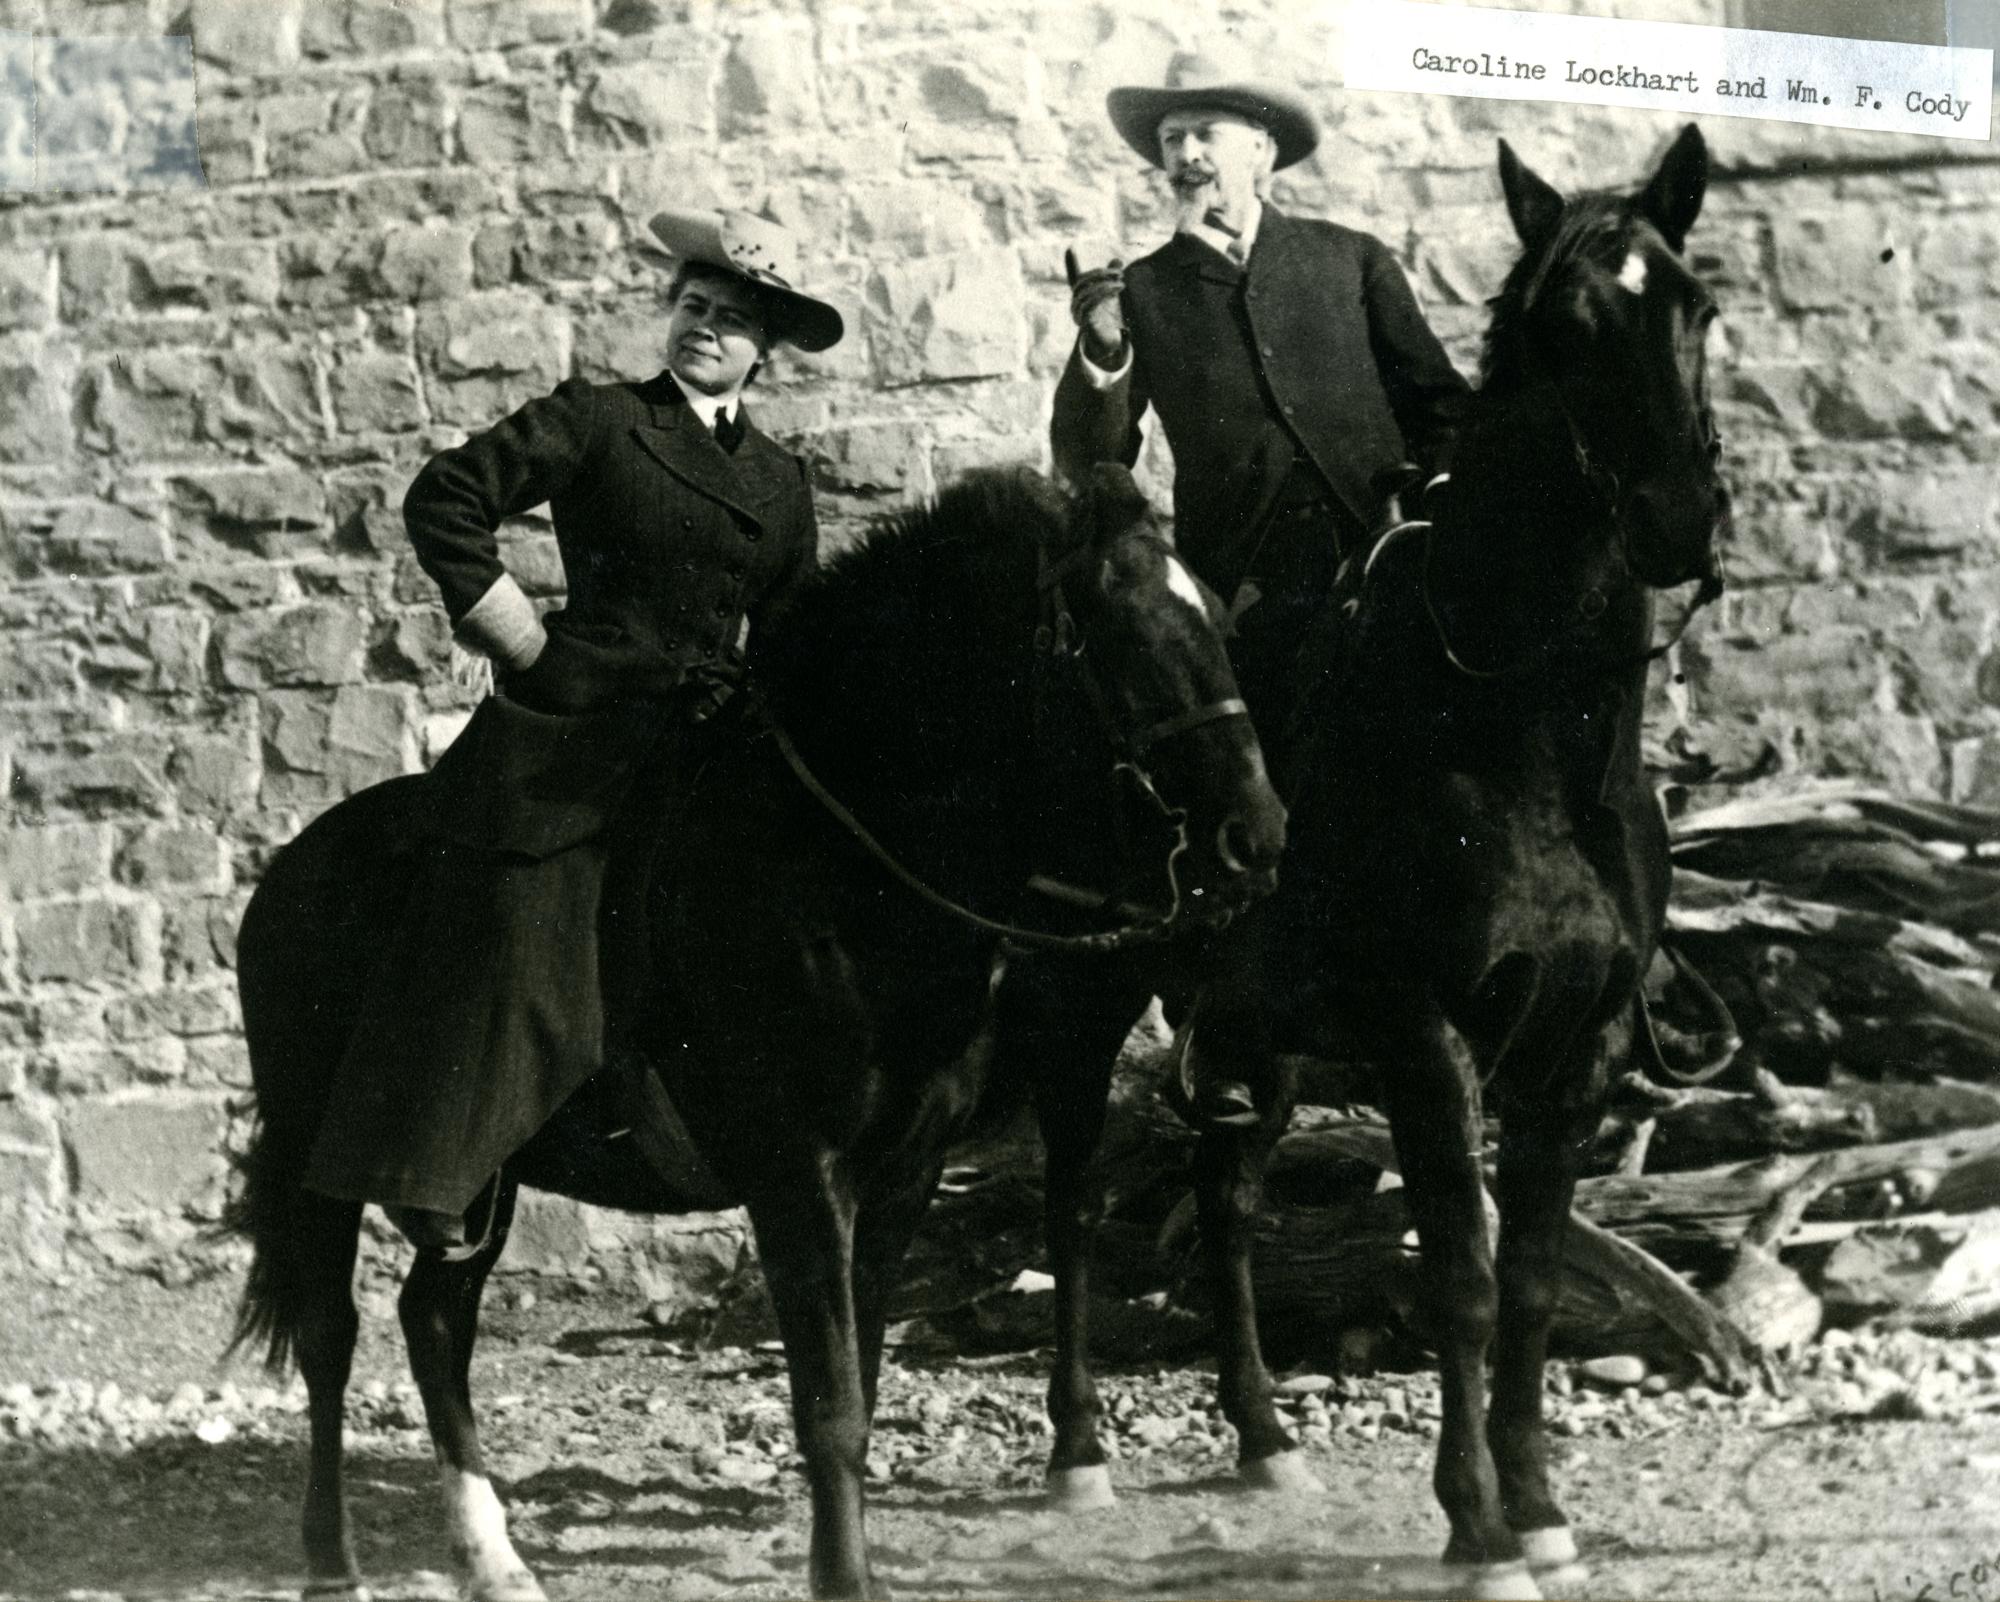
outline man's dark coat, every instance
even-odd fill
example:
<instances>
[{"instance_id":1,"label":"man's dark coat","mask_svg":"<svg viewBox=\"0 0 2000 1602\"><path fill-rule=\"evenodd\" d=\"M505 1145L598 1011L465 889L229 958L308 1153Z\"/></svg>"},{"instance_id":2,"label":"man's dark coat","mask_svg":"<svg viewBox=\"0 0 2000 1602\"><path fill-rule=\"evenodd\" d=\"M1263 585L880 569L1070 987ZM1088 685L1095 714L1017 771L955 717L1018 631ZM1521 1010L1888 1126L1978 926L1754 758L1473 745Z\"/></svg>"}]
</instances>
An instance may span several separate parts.
<instances>
[{"instance_id":1,"label":"man's dark coat","mask_svg":"<svg viewBox=\"0 0 2000 1602\"><path fill-rule=\"evenodd\" d=\"M1309 460L1331 488L1356 532L1371 526L1377 511L1374 477L1408 459L1429 472L1443 466L1469 391L1425 321L1398 263L1379 239L1328 222L1291 217L1265 205L1246 271L1200 240L1182 233L1126 270L1122 301L1134 357L1130 374L1106 390L1092 388L1074 352L1057 390L1051 428L1056 465L1076 481L1097 461L1136 462L1145 411L1157 411L1174 454L1177 537L1197 572L1225 595L1232 594L1297 455Z\"/></svg>"},{"instance_id":2,"label":"man's dark coat","mask_svg":"<svg viewBox=\"0 0 2000 1602\"><path fill-rule=\"evenodd\" d=\"M816 524L804 463L753 427L726 453L667 374L641 385L570 382L425 466L404 501L408 534L455 624L504 574L495 533L502 520L548 502L568 584L567 606L545 618L549 639L539 660L487 698L423 784L428 793L404 920L386 949L335 1083L307 1181L326 1194L449 1212L464 1209L490 1174L605 1060L599 964L619 958L606 920L633 910L604 886L613 828L638 779L673 763L692 714L734 677L743 623L760 626L815 562Z\"/></svg>"}]
</instances>

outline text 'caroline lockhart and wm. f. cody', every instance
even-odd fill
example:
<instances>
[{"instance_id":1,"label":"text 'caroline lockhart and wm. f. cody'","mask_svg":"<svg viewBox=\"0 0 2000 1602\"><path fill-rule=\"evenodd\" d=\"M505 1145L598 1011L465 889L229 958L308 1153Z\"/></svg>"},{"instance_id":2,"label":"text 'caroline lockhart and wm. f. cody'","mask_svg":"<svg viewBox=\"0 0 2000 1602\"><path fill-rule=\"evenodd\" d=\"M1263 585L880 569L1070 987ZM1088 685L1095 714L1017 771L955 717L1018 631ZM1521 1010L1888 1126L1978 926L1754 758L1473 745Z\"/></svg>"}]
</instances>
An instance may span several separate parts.
<instances>
[{"instance_id":1,"label":"text 'caroline lockhart and wm. f. cody'","mask_svg":"<svg viewBox=\"0 0 2000 1602\"><path fill-rule=\"evenodd\" d=\"M1711 26L1634 22L1386 0L1351 0L1347 15L1346 80L1348 87L1516 99L1539 99L1805 122L1828 126L1984 140L1990 136L1993 52Z\"/></svg>"}]
</instances>

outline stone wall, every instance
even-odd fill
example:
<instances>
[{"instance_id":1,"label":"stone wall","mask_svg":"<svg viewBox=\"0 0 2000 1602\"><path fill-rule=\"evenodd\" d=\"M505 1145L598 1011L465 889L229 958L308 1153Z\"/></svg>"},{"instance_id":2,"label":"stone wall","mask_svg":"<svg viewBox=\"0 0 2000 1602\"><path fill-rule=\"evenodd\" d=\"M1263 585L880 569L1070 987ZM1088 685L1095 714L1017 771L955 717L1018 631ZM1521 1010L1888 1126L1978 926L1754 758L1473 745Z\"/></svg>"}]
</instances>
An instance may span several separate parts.
<instances>
[{"instance_id":1,"label":"stone wall","mask_svg":"<svg viewBox=\"0 0 2000 1602\"><path fill-rule=\"evenodd\" d=\"M334 799L432 760L467 715L434 593L405 551L395 506L420 460L564 378L648 376L660 366L662 273L638 245L659 202L765 207L811 240L810 282L845 303L851 337L828 356L775 361L756 404L764 423L813 455L830 539L983 461L1045 461L1045 408L1069 339L1061 250L1130 256L1162 237L1162 193L1102 117L1107 87L1156 77L1172 50L1226 25L1309 92L1332 130L1320 157L1280 178L1283 203L1372 228L1400 253L1457 360L1472 370L1483 309L1511 253L1492 160L1501 134L1558 185L1626 181L1658 155L1676 120L1596 109L1341 93L1336 8L1302 3L708 0L222 0L19 4L1 5L0 193L0 522L6 558L0 932L0 1276L187 1269L224 1190L221 1153L247 1079L230 972L236 919L270 852ZM1721 168L1691 250L1726 307L1729 347L1716 379L1741 506L1731 597L1689 635L1659 734L1680 756L1771 779L1840 772L1980 800L2000 795L2000 566L1994 546L2000 431L2000 178L1988 147L1720 120L1706 128ZM561 1264L641 1249L657 1235L543 1203L530 1261ZM554 595L562 579L545 523L510 530L509 561L533 593ZM1707 21L1721 0L1559 7ZM191 107L200 165L183 159Z\"/></svg>"}]
</instances>

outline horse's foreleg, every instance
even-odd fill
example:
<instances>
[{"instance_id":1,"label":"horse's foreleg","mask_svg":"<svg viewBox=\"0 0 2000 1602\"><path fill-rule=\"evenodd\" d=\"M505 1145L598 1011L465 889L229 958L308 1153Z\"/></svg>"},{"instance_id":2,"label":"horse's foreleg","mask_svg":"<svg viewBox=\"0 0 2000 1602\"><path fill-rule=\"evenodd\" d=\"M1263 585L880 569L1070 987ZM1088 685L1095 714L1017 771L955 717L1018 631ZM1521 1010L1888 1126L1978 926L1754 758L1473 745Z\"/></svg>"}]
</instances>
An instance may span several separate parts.
<instances>
[{"instance_id":1,"label":"horse's foreleg","mask_svg":"<svg viewBox=\"0 0 2000 1602\"><path fill-rule=\"evenodd\" d=\"M1567 1520L1550 1493L1542 1408L1547 1339L1560 1290L1564 1244L1576 1180L1578 1155L1597 1123L1594 1106L1584 1113L1565 1108L1548 1096L1510 1100L1503 1121L1497 1179L1501 1226L1498 1260L1499 1303L1492 1372L1493 1393L1487 1428L1506 1520L1517 1533L1528 1561L1546 1577L1558 1570L1564 1580L1582 1577Z\"/></svg>"},{"instance_id":2,"label":"horse's foreleg","mask_svg":"<svg viewBox=\"0 0 2000 1602\"><path fill-rule=\"evenodd\" d=\"M1482 1127L1476 1078L1469 1057L1442 1021L1410 1036L1383 1068L1383 1085L1408 1203L1420 1240L1422 1294L1438 1347L1443 1415L1433 1486L1452 1528L1444 1559L1472 1594L1488 1597L1532 1597L1539 1594L1521 1558L1521 1544L1503 1515L1497 1477L1485 1430L1486 1398L1485 1359L1496 1325L1498 1294L1486 1228L1481 1166Z\"/></svg>"},{"instance_id":3,"label":"horse's foreleg","mask_svg":"<svg viewBox=\"0 0 2000 1602\"><path fill-rule=\"evenodd\" d=\"M487 1474L472 1406L469 1379L481 1296L487 1278L505 1243L517 1195L514 1181L502 1175L489 1237L475 1255L455 1263L434 1251L420 1252L405 1280L399 1300L399 1315L438 1463L450 1537L471 1602L542 1602L543 1590L513 1547L502 1507Z\"/></svg>"},{"instance_id":4,"label":"horse's foreleg","mask_svg":"<svg viewBox=\"0 0 2000 1602\"><path fill-rule=\"evenodd\" d=\"M854 1255L857 1206L851 1182L834 1154L822 1151L815 1157L813 1174L795 1176L789 1187L772 1183L772 1200L752 1203L750 1210L766 1280L785 1342L797 1442L805 1462L813 1513L809 1572L813 1596L845 1598L877 1596L866 1548L863 1490L869 1426L855 1298Z\"/></svg>"},{"instance_id":5,"label":"horse's foreleg","mask_svg":"<svg viewBox=\"0 0 2000 1602\"><path fill-rule=\"evenodd\" d=\"M1104 1128L1111 1076L1119 1048L1148 998L1137 984L1108 987L1078 964L1022 961L1011 968L999 992L999 1071L1028 1076L1044 1149L1045 1241L1054 1284L1054 1357L1045 1401L1054 1436L1046 1479L1051 1504L1070 1512L1110 1507L1116 1499L1100 1437L1103 1409L1092 1371L1089 1346L1090 1281L1095 1235L1104 1213L1104 1195L1094 1162Z\"/></svg>"},{"instance_id":6,"label":"horse's foreleg","mask_svg":"<svg viewBox=\"0 0 2000 1602\"><path fill-rule=\"evenodd\" d=\"M942 1154L928 1160L924 1168L889 1193L858 1208L855 1229L854 1262L855 1311L865 1412L871 1426L876 1408L879 1374L888 1313L907 1251L942 1174Z\"/></svg>"},{"instance_id":7,"label":"horse's foreleg","mask_svg":"<svg viewBox=\"0 0 2000 1602\"><path fill-rule=\"evenodd\" d=\"M301 1191L296 1196L292 1237L284 1248L294 1253L303 1281L292 1346L307 1390L310 1433L309 1470L301 1524L307 1569L305 1597L363 1602L367 1595L353 1550L343 1485L344 1403L358 1332L358 1316L351 1290L360 1229L361 1205Z\"/></svg>"},{"instance_id":8,"label":"horse's foreleg","mask_svg":"<svg viewBox=\"0 0 2000 1602\"><path fill-rule=\"evenodd\" d=\"M1322 1488L1276 1410L1272 1380L1260 1346L1252 1274L1254 1233L1269 1157L1290 1116L1294 1092L1290 1072L1274 1063L1258 1087L1259 1122L1252 1128L1211 1125L1204 1129L1197 1145L1194 1166L1200 1235L1213 1296L1219 1400L1224 1415L1238 1432L1239 1472L1247 1485L1261 1490L1317 1492Z\"/></svg>"}]
</instances>

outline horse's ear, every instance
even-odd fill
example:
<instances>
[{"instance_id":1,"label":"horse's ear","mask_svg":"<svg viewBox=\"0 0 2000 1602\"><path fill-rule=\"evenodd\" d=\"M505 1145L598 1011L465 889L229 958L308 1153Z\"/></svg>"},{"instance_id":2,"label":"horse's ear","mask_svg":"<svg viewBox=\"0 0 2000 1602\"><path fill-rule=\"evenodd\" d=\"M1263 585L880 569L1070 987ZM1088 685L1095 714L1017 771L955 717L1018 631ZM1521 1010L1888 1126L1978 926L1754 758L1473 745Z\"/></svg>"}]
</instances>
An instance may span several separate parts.
<instances>
[{"instance_id":1,"label":"horse's ear","mask_svg":"<svg viewBox=\"0 0 2000 1602\"><path fill-rule=\"evenodd\" d=\"M1498 143L1500 172L1507 208L1517 234L1524 246L1532 250L1540 245L1554 229L1565 204L1563 196L1526 166L1503 137Z\"/></svg>"},{"instance_id":2,"label":"horse's ear","mask_svg":"<svg viewBox=\"0 0 2000 1602\"><path fill-rule=\"evenodd\" d=\"M1638 198L1639 210L1659 231L1675 251L1679 252L1699 213L1707 186L1709 164L1705 141L1697 126L1691 123L1683 129L1665 155L1659 167Z\"/></svg>"},{"instance_id":3,"label":"horse's ear","mask_svg":"<svg viewBox=\"0 0 2000 1602\"><path fill-rule=\"evenodd\" d=\"M1138 522L1151 519L1153 510L1150 502L1138 487L1130 470L1119 463L1098 463L1093 466L1089 484L1089 493L1094 539L1101 543L1117 537Z\"/></svg>"}]
</instances>

